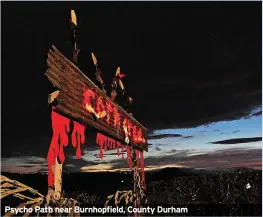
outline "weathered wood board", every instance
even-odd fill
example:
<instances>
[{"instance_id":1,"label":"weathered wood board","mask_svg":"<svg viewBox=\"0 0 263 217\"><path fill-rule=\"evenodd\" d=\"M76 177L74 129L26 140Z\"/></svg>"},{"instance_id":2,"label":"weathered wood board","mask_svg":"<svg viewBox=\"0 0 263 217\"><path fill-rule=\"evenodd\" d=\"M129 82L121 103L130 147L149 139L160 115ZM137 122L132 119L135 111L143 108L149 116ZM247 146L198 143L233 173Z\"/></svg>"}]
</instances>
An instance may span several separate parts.
<instances>
[{"instance_id":1,"label":"weathered wood board","mask_svg":"<svg viewBox=\"0 0 263 217\"><path fill-rule=\"evenodd\" d=\"M55 106L57 111L68 116L84 125L92 127L106 135L125 144L125 139L124 124L128 129L129 145L135 146L137 149L148 151L147 136L147 129L134 118L128 114L125 110L115 103L103 92L75 65L70 61L53 46L52 45L53 50L49 50L47 61L48 68L46 72L46 75L51 83L59 89L59 93L56 99L56 104ZM89 105L98 113L102 111L106 111L106 116L98 119L85 107Z\"/></svg>"}]
</instances>

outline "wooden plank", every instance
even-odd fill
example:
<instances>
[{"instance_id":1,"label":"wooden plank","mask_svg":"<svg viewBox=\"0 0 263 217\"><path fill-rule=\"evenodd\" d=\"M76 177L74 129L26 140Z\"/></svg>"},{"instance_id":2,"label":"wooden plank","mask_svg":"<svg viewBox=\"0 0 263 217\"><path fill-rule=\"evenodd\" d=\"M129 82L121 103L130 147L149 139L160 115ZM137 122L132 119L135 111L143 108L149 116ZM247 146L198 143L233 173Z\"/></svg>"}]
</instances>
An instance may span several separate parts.
<instances>
[{"instance_id":1,"label":"wooden plank","mask_svg":"<svg viewBox=\"0 0 263 217\"><path fill-rule=\"evenodd\" d=\"M64 56L52 45L53 50L49 50L47 61L48 68L46 72L46 75L51 83L59 89L59 91L49 96L50 100L56 99L56 111L67 116L76 121L80 122L80 123L94 128L100 132L110 137L123 143L124 143L127 135L129 138L129 144L141 150L148 151L147 136L147 129L133 117L128 114L125 110L114 102L103 92L76 66ZM99 112L106 111L106 117L98 118L97 119ZM125 134L125 122L128 129L128 134ZM116 125L116 120L119 115L119 123ZM88 97L87 93L93 94L93 97ZM95 114L92 114L93 110Z\"/></svg>"}]
</instances>

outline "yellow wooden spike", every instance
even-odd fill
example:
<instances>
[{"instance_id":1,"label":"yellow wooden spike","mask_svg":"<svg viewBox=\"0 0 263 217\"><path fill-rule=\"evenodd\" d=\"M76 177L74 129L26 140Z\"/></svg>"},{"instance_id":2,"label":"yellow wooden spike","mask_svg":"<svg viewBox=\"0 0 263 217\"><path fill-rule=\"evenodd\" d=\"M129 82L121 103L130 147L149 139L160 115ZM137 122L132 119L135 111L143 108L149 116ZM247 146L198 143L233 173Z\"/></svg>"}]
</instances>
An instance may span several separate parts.
<instances>
[{"instance_id":1,"label":"yellow wooden spike","mask_svg":"<svg viewBox=\"0 0 263 217\"><path fill-rule=\"evenodd\" d=\"M115 77L116 75L117 77L120 73L120 67L118 67L116 71Z\"/></svg>"},{"instance_id":2,"label":"yellow wooden spike","mask_svg":"<svg viewBox=\"0 0 263 217\"><path fill-rule=\"evenodd\" d=\"M94 54L92 53L91 52L93 62L95 66L97 64L97 60Z\"/></svg>"},{"instance_id":3,"label":"yellow wooden spike","mask_svg":"<svg viewBox=\"0 0 263 217\"><path fill-rule=\"evenodd\" d=\"M77 27L77 19L76 14L74 10L71 10L71 19L72 23L76 25Z\"/></svg>"}]
</instances>

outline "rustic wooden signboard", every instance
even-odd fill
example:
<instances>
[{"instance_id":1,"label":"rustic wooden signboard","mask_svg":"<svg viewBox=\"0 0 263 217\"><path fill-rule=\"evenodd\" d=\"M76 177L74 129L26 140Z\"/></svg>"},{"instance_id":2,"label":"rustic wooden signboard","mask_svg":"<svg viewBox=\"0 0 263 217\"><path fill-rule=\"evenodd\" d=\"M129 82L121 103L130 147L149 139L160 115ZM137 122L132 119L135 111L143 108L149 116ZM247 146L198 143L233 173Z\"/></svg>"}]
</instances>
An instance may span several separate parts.
<instances>
[{"instance_id":1,"label":"rustic wooden signboard","mask_svg":"<svg viewBox=\"0 0 263 217\"><path fill-rule=\"evenodd\" d=\"M131 116L122 108L114 102L91 81L86 75L82 73L80 69L70 61L53 46L52 45L53 50L49 50L47 61L48 68L46 72L46 75L51 83L59 89L59 93L56 99L56 111L72 118L84 125L92 127L115 140L131 145L138 149L148 151L147 136L147 129Z\"/></svg>"}]
</instances>

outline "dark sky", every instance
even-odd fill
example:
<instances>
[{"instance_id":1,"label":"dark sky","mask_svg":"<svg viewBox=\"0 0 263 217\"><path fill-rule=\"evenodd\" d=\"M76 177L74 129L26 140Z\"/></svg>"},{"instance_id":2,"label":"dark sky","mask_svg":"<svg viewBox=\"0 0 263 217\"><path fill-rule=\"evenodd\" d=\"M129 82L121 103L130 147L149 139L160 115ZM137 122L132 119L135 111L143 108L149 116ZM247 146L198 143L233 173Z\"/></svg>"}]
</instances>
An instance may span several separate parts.
<instances>
[{"instance_id":1,"label":"dark sky","mask_svg":"<svg viewBox=\"0 0 263 217\"><path fill-rule=\"evenodd\" d=\"M129 75L123 79L130 94L134 99L134 105L133 110L136 118L151 131L172 128L191 128L214 122L236 120L250 114L253 109L261 107L262 77L261 69L262 27L261 2L115 2L27 2L2 2L2 48L2 157L9 157L18 153L22 155L33 155L45 157L52 134L50 116L50 109L47 104L47 96L51 91L49 84L45 76L47 53L52 44L68 56L70 47L65 44L69 35L68 28L68 20L70 9L74 9L80 22L80 29L78 35L82 51L80 67L87 73L92 73L90 52L94 52L97 57L107 84L119 65L123 73Z\"/></svg>"}]
</instances>

